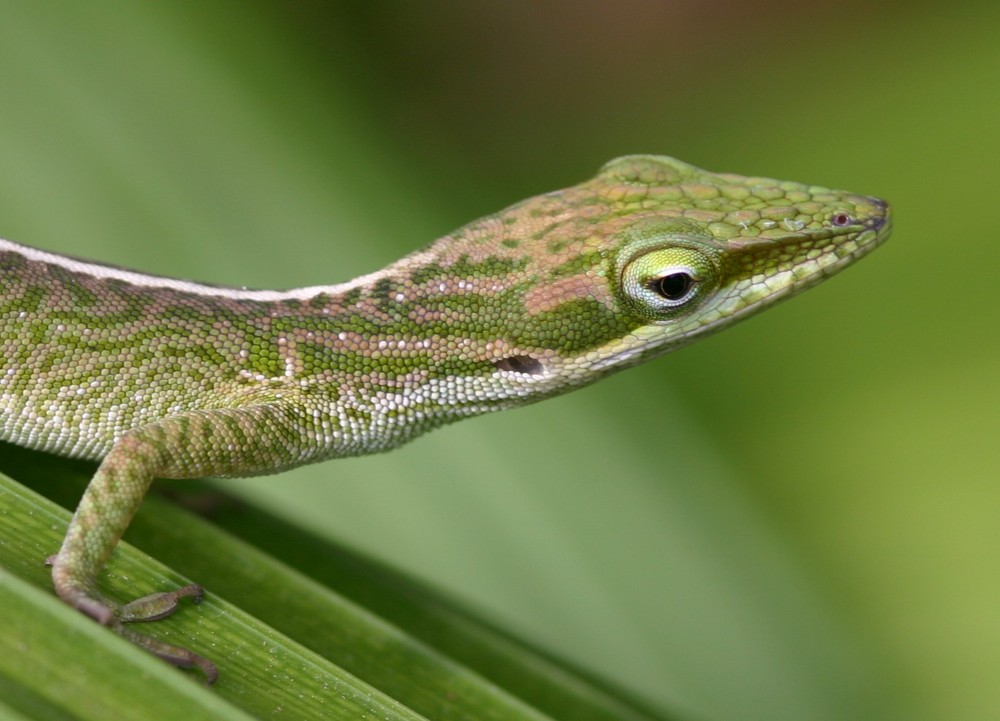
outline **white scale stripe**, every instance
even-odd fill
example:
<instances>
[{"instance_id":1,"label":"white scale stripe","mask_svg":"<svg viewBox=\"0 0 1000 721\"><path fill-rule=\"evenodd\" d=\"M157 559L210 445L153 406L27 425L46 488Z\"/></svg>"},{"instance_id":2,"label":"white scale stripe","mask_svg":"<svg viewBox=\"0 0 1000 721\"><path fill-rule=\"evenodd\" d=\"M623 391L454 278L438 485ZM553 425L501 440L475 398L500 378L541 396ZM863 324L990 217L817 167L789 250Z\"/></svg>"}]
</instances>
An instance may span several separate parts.
<instances>
[{"instance_id":1,"label":"white scale stripe","mask_svg":"<svg viewBox=\"0 0 1000 721\"><path fill-rule=\"evenodd\" d=\"M0 239L0 251L12 251L30 260L59 266L75 273L79 273L102 279L116 279L139 287L172 289L197 295L256 301L305 300L321 294L334 295L344 293L360 286L366 286L392 274L394 264L386 268L340 284L324 286L314 286L284 290L255 290L206 285L184 280L146 274L136 271L99 264L40 250L5 240ZM410 256L409 263L416 261L418 257Z\"/></svg>"}]
</instances>

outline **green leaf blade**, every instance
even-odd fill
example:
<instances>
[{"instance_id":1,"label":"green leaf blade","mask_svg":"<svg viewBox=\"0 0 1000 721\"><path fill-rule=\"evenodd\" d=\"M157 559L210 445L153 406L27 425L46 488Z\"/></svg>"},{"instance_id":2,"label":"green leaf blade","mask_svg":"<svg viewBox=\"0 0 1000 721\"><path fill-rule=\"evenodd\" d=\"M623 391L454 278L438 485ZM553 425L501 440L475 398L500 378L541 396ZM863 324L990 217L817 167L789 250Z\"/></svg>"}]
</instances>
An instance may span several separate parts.
<instances>
[{"instance_id":1,"label":"green leaf blade","mask_svg":"<svg viewBox=\"0 0 1000 721\"><path fill-rule=\"evenodd\" d=\"M0 623L12 658L17 644L32 649L32 671L0 665L0 680L46 699L58 699L71 718L104 718L129 705L148 709L149 718L174 718L161 710L179 708L179 718L268 718L277 713L297 718L481 721L544 721L548 719L652 721L664 718L516 641L411 580L357 554L315 538L252 507L224 502L213 513L222 523L216 526L160 497L148 498L127 537L170 564L170 569L124 542L114 554L101 584L113 598L123 599L195 581L207 586L206 600L196 608L186 603L170 620L149 625L148 632L167 642L187 647L219 664L220 680L212 690L198 684L196 672L180 673L57 602L42 560L58 548L69 512L0 475L0 563L5 567L3 591L17 594ZM3 446L15 460L18 474L71 504L89 475L89 466ZM98 680L64 690L68 678L79 678L82 666ZM27 643L24 634L42 634L47 643ZM254 541L275 549L277 558L253 546ZM255 529L244 540L233 534L249 527Z\"/></svg>"}]
</instances>

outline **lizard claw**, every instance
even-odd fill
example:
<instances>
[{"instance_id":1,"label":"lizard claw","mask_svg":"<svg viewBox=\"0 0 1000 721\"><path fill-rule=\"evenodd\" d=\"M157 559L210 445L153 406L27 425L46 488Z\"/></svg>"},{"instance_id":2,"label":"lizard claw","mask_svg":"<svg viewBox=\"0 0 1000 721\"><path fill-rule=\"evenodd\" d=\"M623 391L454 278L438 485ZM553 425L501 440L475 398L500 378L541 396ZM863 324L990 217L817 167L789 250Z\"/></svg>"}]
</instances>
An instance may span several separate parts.
<instances>
[{"instance_id":1,"label":"lizard claw","mask_svg":"<svg viewBox=\"0 0 1000 721\"><path fill-rule=\"evenodd\" d=\"M185 648L166 643L145 634L140 633L122 624L118 623L113 625L113 630L119 635L133 643L167 662L180 668L190 668L197 667L205 674L207 686L214 684L218 677L217 667L209 660Z\"/></svg>"}]
</instances>

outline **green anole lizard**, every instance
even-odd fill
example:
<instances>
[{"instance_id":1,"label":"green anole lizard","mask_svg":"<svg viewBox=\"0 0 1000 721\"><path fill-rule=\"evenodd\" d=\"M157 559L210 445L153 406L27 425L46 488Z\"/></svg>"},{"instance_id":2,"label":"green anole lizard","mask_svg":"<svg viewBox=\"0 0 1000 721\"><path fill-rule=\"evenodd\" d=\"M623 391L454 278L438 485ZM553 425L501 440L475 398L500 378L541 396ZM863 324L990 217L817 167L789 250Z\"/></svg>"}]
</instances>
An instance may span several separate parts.
<instances>
[{"instance_id":1,"label":"green anole lizard","mask_svg":"<svg viewBox=\"0 0 1000 721\"><path fill-rule=\"evenodd\" d=\"M890 232L888 204L875 198L798 183L711 173L667 157L629 156L609 162L594 179L562 191L540 195L483 218L380 270L343 284L281 291L226 288L143 274L0 241L0 438L32 448L101 461L71 521L61 548L50 560L55 591L65 602L176 665L200 667L212 681L217 670L209 660L135 631L129 622L162 618L173 612L180 597L201 598L202 588L192 585L119 605L97 591L98 576L154 478L233 477L266 474L325 459L385 451L448 422L557 395L693 342L819 282L874 249Z\"/></svg>"}]
</instances>

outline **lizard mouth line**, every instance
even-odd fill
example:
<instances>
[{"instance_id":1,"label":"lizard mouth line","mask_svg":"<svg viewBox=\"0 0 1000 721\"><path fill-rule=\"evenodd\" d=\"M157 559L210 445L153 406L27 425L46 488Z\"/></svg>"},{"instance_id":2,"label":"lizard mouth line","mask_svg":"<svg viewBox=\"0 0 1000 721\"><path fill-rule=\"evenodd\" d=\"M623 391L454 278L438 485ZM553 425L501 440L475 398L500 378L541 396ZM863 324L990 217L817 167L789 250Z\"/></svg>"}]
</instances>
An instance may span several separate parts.
<instances>
[{"instance_id":1,"label":"lizard mouth line","mask_svg":"<svg viewBox=\"0 0 1000 721\"><path fill-rule=\"evenodd\" d=\"M723 329L742 319L753 315L763 307L768 307L792 297L815 286L879 247L891 234L891 219L888 213L877 220L877 226L859 233L853 242L855 247L848 252L823 263L809 274L798 279L793 283L785 284L771 292L757 297L745 306L702 325L685 330L679 335L684 345Z\"/></svg>"}]
</instances>

